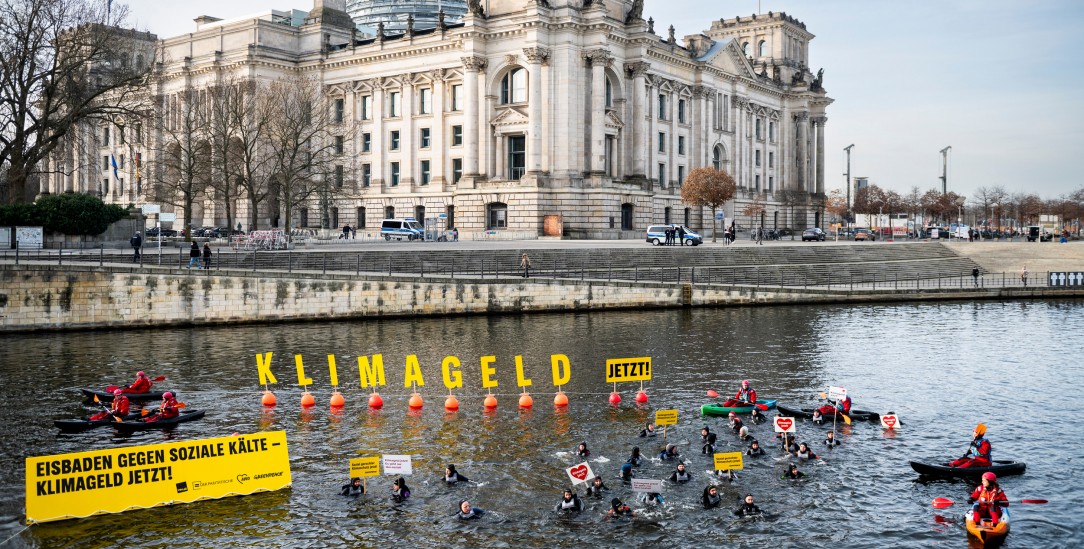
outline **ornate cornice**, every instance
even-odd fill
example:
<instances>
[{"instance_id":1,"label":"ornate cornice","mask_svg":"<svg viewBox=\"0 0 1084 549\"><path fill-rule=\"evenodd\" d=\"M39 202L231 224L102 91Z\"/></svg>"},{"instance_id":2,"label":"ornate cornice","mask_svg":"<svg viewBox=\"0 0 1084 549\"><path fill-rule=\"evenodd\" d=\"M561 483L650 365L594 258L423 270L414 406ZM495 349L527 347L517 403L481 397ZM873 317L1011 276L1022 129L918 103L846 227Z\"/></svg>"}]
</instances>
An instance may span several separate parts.
<instances>
[{"instance_id":1,"label":"ornate cornice","mask_svg":"<svg viewBox=\"0 0 1084 549\"><path fill-rule=\"evenodd\" d=\"M800 112L794 113L793 118L797 121L802 122L806 121L809 117L809 113L804 111Z\"/></svg>"}]
</instances>

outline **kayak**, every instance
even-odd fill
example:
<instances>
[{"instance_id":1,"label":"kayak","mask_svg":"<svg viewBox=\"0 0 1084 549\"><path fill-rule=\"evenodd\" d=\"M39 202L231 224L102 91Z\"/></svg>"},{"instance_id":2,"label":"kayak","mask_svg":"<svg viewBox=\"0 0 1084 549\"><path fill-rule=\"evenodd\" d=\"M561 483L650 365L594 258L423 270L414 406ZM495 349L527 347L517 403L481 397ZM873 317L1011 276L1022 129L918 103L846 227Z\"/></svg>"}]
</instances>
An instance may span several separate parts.
<instances>
[{"instance_id":1,"label":"kayak","mask_svg":"<svg viewBox=\"0 0 1084 549\"><path fill-rule=\"evenodd\" d=\"M701 407L702 416L727 416L730 412L741 413L748 413L753 410L754 406L745 406L729 407L718 404L706 404ZM764 400L757 403L765 405L769 409L773 408L776 404L776 400Z\"/></svg>"},{"instance_id":2,"label":"kayak","mask_svg":"<svg viewBox=\"0 0 1084 549\"><path fill-rule=\"evenodd\" d=\"M793 408L779 405L778 410L785 416L805 418L812 418L813 414L814 408ZM877 412L853 409L848 415L852 420L867 421L879 421L880 417ZM826 423L832 423L833 415L822 415Z\"/></svg>"},{"instance_id":3,"label":"kayak","mask_svg":"<svg viewBox=\"0 0 1084 549\"><path fill-rule=\"evenodd\" d=\"M967 531L985 544L995 540L999 541L1009 533L1010 525L1010 514L1008 508L1001 508L1001 515L998 523L995 527L990 525L988 519L982 519L981 524L976 524L973 520L971 512L967 512L966 525Z\"/></svg>"},{"instance_id":4,"label":"kayak","mask_svg":"<svg viewBox=\"0 0 1084 549\"><path fill-rule=\"evenodd\" d=\"M125 393L125 396L131 401L137 401L160 400L165 391L154 391L147 393ZM92 400L96 395L101 402L112 402L114 397L113 392L99 391L83 388L79 390L88 398Z\"/></svg>"},{"instance_id":5,"label":"kayak","mask_svg":"<svg viewBox=\"0 0 1084 549\"><path fill-rule=\"evenodd\" d=\"M117 422L111 415L106 418L101 420L79 419L72 419L54 420L54 425L62 431L70 433L79 432L111 424ZM140 413L130 413L123 418L125 421L138 419L141 417Z\"/></svg>"},{"instance_id":6,"label":"kayak","mask_svg":"<svg viewBox=\"0 0 1084 549\"><path fill-rule=\"evenodd\" d=\"M1014 461L1003 461L995 460L993 465L989 467L950 467L946 465L936 465L910 461L911 467L921 475L933 477L948 478L963 478L979 481L983 473L992 472L999 476L1006 475L1017 475L1025 473L1026 463Z\"/></svg>"},{"instance_id":7,"label":"kayak","mask_svg":"<svg viewBox=\"0 0 1084 549\"><path fill-rule=\"evenodd\" d=\"M204 417L206 411L200 410L182 410L180 415L174 418L168 419L164 419L153 422L148 422L141 420L118 422L110 424L116 429L123 432L128 432L157 429L166 428L170 428L180 423L196 420Z\"/></svg>"}]
</instances>

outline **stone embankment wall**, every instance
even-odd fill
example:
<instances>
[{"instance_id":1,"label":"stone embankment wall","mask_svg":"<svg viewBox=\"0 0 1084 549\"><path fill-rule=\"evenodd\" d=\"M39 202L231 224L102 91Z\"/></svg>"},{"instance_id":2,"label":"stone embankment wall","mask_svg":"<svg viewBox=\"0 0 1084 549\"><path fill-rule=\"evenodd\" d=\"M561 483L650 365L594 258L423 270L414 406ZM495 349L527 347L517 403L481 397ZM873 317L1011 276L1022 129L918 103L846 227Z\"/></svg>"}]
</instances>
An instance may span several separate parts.
<instances>
[{"instance_id":1,"label":"stone embankment wall","mask_svg":"<svg viewBox=\"0 0 1084 549\"><path fill-rule=\"evenodd\" d=\"M855 291L814 289L564 280L389 277L372 278L312 273L262 273L168 269L136 271L130 268L28 265L4 265L0 267L0 332L227 324L236 323L473 314L660 308L692 306L722 306L942 299L1009 299L1021 297L1084 296L1084 290L1033 288L966 290Z\"/></svg>"}]
</instances>

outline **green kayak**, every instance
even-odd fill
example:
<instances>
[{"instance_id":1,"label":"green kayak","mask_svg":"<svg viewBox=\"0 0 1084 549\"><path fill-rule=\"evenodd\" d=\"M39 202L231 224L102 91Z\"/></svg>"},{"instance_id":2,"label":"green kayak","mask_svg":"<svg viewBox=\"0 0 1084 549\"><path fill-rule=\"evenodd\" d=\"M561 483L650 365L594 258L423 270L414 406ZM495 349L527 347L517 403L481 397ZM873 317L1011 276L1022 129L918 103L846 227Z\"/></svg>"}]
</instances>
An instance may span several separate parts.
<instances>
[{"instance_id":1,"label":"green kayak","mask_svg":"<svg viewBox=\"0 0 1084 549\"><path fill-rule=\"evenodd\" d=\"M753 410L753 406L745 406L729 407L718 404L706 404L701 407L701 412L703 416L727 416L730 412L741 413L748 413ZM776 407L776 400L764 400L757 403L765 406L769 409Z\"/></svg>"}]
</instances>

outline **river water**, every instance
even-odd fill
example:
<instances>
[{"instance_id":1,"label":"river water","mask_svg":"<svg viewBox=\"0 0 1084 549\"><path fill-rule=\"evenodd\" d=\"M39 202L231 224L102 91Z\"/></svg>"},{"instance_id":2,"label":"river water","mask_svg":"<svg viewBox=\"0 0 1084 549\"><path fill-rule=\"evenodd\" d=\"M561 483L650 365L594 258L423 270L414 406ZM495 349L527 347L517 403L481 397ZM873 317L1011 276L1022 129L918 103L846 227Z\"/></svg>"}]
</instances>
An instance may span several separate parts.
<instances>
[{"instance_id":1,"label":"river water","mask_svg":"<svg viewBox=\"0 0 1084 549\"><path fill-rule=\"evenodd\" d=\"M0 446L0 540L17 535L7 546L272 547L468 546L545 547L723 543L738 547L931 547L966 547L969 543L961 519L969 486L950 482L919 483L907 460L947 460L963 454L975 423L986 422L996 458L1027 461L1027 474L1002 479L1009 498L1049 498L1049 505L1014 505L1013 526L1005 547L1073 547L1081 540L1079 452L1084 300L709 309L451 318L10 336L0 338L0 423L6 443ZM24 527L24 457L278 429L287 431L294 482L292 490ZM843 446L826 451L820 443L827 428L800 422L798 439L811 442L824 459L800 465L809 476L799 484L778 479L787 461L769 441L769 456L748 460L734 483L720 483L727 509L704 511L697 502L712 464L699 452L698 431L705 423L720 432L720 452L744 448L724 430L725 419L699 417L707 389L733 393L742 378L751 379L760 396L792 405L812 405L829 385L846 386L858 409L897 412L905 426L893 435L868 422L839 427ZM207 417L168 433L154 432L121 439L107 428L76 435L57 435L51 420L88 413L75 388L122 383L140 369L169 378L157 386L175 390L190 407L209 410ZM657 455L663 440L635 436L657 409L679 409L679 426L668 430L667 441L680 443L695 481L666 487L663 507L646 510L614 476L634 445ZM389 499L391 477L369 479L370 494L357 500L338 496L352 457L382 454L413 455L412 499L397 507ZM613 489L604 502L588 499L588 510L575 518L557 518L552 509L569 480L562 469L578 461L567 454L583 439L593 449L591 465ZM624 400L617 408L607 405L606 358L651 356L654 368L646 407L632 402L638 384L620 384ZM383 354L389 385L380 389L386 404L381 412L368 411L355 367L357 355ZM444 414L440 362L448 354L461 358L465 387L456 391L463 408L456 414ZM410 353L419 356L427 405L420 414L407 413L403 363ZM269 413L261 408L255 354L273 351L279 406ZM549 355L566 354L571 362L568 409L554 411ZM496 355L499 406L494 414L483 414L479 357ZM311 412L301 412L292 355L303 354L319 405ZM326 354L335 354L347 406L341 414L330 413ZM536 405L532 411L516 410L515 355L522 355ZM753 493L769 519L735 521L730 513L744 493ZM604 520L609 496L631 501L639 516L630 522ZM461 523L449 517L463 497L492 512L478 522ZM449 489L439 479L446 463L455 463L471 483ZM638 478L668 477L674 466L654 460L637 470ZM929 502L939 495L957 500L956 506L935 512ZM761 442L774 440L770 423L751 427Z\"/></svg>"}]
</instances>

